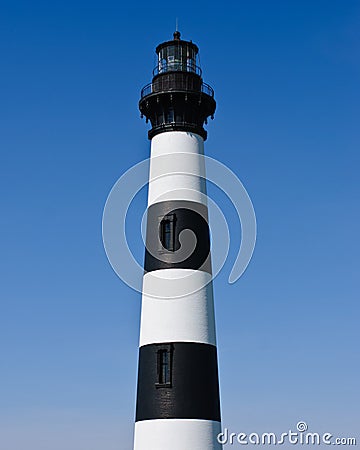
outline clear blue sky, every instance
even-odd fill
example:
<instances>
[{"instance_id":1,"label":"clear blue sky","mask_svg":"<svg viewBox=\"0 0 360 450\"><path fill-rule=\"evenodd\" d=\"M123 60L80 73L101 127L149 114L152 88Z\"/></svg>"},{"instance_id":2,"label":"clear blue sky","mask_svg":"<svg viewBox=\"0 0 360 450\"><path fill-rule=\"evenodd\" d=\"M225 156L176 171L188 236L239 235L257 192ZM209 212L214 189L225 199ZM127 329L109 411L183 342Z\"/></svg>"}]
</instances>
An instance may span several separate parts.
<instances>
[{"instance_id":1,"label":"clear blue sky","mask_svg":"<svg viewBox=\"0 0 360 450\"><path fill-rule=\"evenodd\" d=\"M199 44L205 81L214 87L218 104L215 120L208 125L207 154L225 163L242 179L252 199L258 220L258 239L254 257L244 276L234 286L226 283L236 251L236 238L222 274L215 280L215 287L223 424L236 432L285 431L304 419L312 431L327 431L340 436L357 436L359 424L359 222L360 4L356 1L321 1L157 2L66 1L2 2L0 21L1 232L0 337L0 450L125 450L131 448L135 402L140 295L126 287L113 272L103 250L101 234L102 211L109 190L123 172L149 155L146 124L140 119L137 104L141 87L151 80L155 45L172 37L176 16L182 36ZM236 225L236 216L225 199L222 205L231 227ZM138 202L145 208L145 192Z\"/></svg>"}]
</instances>

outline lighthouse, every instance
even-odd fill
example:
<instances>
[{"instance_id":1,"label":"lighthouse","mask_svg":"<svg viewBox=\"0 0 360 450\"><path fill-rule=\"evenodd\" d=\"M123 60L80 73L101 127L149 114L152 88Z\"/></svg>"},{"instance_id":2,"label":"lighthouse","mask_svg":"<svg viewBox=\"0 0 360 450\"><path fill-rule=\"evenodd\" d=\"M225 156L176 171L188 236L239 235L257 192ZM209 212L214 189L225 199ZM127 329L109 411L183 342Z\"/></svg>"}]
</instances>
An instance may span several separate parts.
<instances>
[{"instance_id":1,"label":"lighthouse","mask_svg":"<svg viewBox=\"0 0 360 450\"><path fill-rule=\"evenodd\" d=\"M142 88L139 108L142 116L152 124L147 136L151 141L150 169L146 226L146 243L143 280L134 446L134 450L218 450L222 448L216 439L221 430L220 404L211 261L204 155L204 145L207 135L204 125L209 117L213 118L216 106L213 89L203 81L198 61L198 47L191 41L182 40L177 30L171 40L162 43L156 48L157 62L151 83Z\"/></svg>"}]
</instances>

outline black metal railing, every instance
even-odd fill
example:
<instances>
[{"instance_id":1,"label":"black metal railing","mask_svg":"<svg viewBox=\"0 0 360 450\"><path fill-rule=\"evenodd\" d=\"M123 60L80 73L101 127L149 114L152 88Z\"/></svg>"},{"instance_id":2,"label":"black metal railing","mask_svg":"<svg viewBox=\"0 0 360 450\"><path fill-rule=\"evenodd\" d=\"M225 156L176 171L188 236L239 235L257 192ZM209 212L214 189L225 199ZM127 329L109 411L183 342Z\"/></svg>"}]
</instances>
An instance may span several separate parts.
<instances>
[{"instance_id":1,"label":"black metal railing","mask_svg":"<svg viewBox=\"0 0 360 450\"><path fill-rule=\"evenodd\" d=\"M172 88L166 87L168 88L164 89L159 88L159 84L158 86L157 84L154 90L154 83L150 83L148 84L142 88L141 93L141 99L148 95L149 95L153 93L157 93L167 91L172 91L172 90L176 91L197 92L199 91L192 89L180 89L177 87ZM202 82L201 85L201 92L212 97L214 97L214 91L212 87L206 83Z\"/></svg>"},{"instance_id":2,"label":"black metal railing","mask_svg":"<svg viewBox=\"0 0 360 450\"><path fill-rule=\"evenodd\" d=\"M214 97L214 91L212 87L208 84L203 82L201 87L201 91L206 94L212 97Z\"/></svg>"},{"instance_id":3,"label":"black metal railing","mask_svg":"<svg viewBox=\"0 0 360 450\"><path fill-rule=\"evenodd\" d=\"M152 92L152 83L150 83L148 84L142 88L141 93L141 98L145 97L146 96L151 94Z\"/></svg>"},{"instance_id":4,"label":"black metal railing","mask_svg":"<svg viewBox=\"0 0 360 450\"><path fill-rule=\"evenodd\" d=\"M154 76L165 73L172 72L187 72L194 73L200 76L202 75L202 71L200 67L192 63L188 62L174 61L174 62L163 64L165 65L157 65L153 70L153 76Z\"/></svg>"}]
</instances>

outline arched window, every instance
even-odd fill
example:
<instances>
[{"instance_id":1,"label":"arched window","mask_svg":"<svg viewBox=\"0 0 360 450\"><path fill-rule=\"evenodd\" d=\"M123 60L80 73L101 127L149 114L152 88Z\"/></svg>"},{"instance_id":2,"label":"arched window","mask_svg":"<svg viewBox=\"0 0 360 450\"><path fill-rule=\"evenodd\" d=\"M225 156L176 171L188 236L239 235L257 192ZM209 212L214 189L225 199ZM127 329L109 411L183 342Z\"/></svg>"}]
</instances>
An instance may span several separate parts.
<instances>
[{"instance_id":1,"label":"arched window","mask_svg":"<svg viewBox=\"0 0 360 450\"><path fill-rule=\"evenodd\" d=\"M157 388L166 387L172 387L172 366L173 360L172 362L173 353L171 344L161 344L157 350L157 378L155 384Z\"/></svg>"},{"instance_id":2,"label":"arched window","mask_svg":"<svg viewBox=\"0 0 360 450\"><path fill-rule=\"evenodd\" d=\"M166 250L171 251L175 251L175 235L176 215L174 214L171 214L164 216L160 223L160 240L162 245Z\"/></svg>"}]
</instances>

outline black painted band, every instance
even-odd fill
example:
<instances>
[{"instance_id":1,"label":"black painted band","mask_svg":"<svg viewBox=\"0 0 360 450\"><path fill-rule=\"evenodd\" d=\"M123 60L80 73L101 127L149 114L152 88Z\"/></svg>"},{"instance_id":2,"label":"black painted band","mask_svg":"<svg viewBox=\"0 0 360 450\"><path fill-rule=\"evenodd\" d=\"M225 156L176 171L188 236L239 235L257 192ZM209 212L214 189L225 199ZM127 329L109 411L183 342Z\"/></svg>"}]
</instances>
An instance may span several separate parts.
<instances>
[{"instance_id":1,"label":"black painted band","mask_svg":"<svg viewBox=\"0 0 360 450\"><path fill-rule=\"evenodd\" d=\"M185 342L178 342L167 344L151 344L140 347L139 354L138 386L137 391L136 421L155 419L172 419L198 419L220 421L220 408L218 374L217 357L217 350L215 346L208 344ZM159 385L159 375L158 370L159 352L166 347L171 351L171 376L169 385Z\"/></svg>"},{"instance_id":2,"label":"black painted band","mask_svg":"<svg viewBox=\"0 0 360 450\"><path fill-rule=\"evenodd\" d=\"M211 273L210 243L207 206L200 203L181 200L173 200L156 203L149 206L147 213L147 226L145 260L144 266L145 272L148 272L160 269L177 268L200 270ZM167 239L171 241L167 247L166 243ZM171 225L166 224L168 220ZM169 231L169 235L165 234Z\"/></svg>"}]
</instances>

